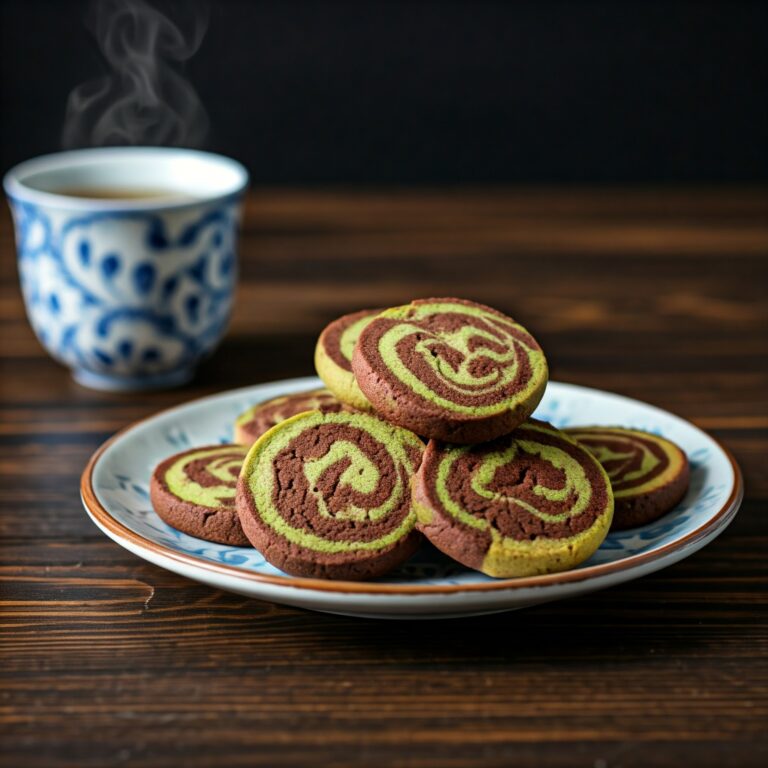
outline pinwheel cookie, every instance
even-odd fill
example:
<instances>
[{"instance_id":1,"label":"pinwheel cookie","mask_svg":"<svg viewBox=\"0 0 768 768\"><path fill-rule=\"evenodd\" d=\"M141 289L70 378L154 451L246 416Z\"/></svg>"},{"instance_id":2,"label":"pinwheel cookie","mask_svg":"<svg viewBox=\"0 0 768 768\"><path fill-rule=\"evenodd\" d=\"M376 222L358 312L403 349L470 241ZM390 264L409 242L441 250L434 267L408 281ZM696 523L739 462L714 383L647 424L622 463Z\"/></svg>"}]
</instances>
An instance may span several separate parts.
<instances>
[{"instance_id":1,"label":"pinwheel cookie","mask_svg":"<svg viewBox=\"0 0 768 768\"><path fill-rule=\"evenodd\" d=\"M424 445L414 434L367 414L356 412L321 413L316 411L297 415L275 426L251 447L238 482L237 505L241 523L248 538L270 563L292 575L341 579L364 579L378 577L408 559L422 539L416 528L409 484L419 464Z\"/></svg>"},{"instance_id":2,"label":"pinwheel cookie","mask_svg":"<svg viewBox=\"0 0 768 768\"><path fill-rule=\"evenodd\" d=\"M676 445L667 439L642 431L617 427L575 427L565 430L597 458L605 469L611 481L615 499L615 513L612 529L620 530L647 524L667 513L679 503L685 495L689 484L689 465L685 453Z\"/></svg>"},{"instance_id":3,"label":"pinwheel cookie","mask_svg":"<svg viewBox=\"0 0 768 768\"><path fill-rule=\"evenodd\" d=\"M514 577L541 574L569 569L590 557L603 541L609 529L613 512L613 499L609 479L600 464L589 452L563 433L546 423L530 420L510 434L489 443L473 446L459 446L430 441L414 484L414 500L420 529L436 547L463 564L494 577Z\"/></svg>"},{"instance_id":4,"label":"pinwheel cookie","mask_svg":"<svg viewBox=\"0 0 768 768\"><path fill-rule=\"evenodd\" d=\"M274 398L258 404L250 408L238 417L235 423L235 432L234 439L237 444L250 445L263 434L276 424L300 413L313 410L320 410L332 412L340 411L344 407L328 389L315 389Z\"/></svg>"},{"instance_id":5,"label":"pinwheel cookie","mask_svg":"<svg viewBox=\"0 0 768 768\"><path fill-rule=\"evenodd\" d=\"M502 313L482 305L457 298L419 300L385 311L370 321L360 334L353 353L352 367L360 389L381 417L425 437L463 444L483 442L508 433L531 414L543 395L548 377L547 363L540 346L524 328Z\"/></svg>"},{"instance_id":6,"label":"pinwheel cookie","mask_svg":"<svg viewBox=\"0 0 768 768\"><path fill-rule=\"evenodd\" d=\"M321 333L315 349L315 365L318 375L339 400L359 410L371 410L371 405L361 391L352 372L351 361L354 347L360 334L370 321L382 311L381 309L367 309L342 316L328 325Z\"/></svg>"},{"instance_id":7,"label":"pinwheel cookie","mask_svg":"<svg viewBox=\"0 0 768 768\"><path fill-rule=\"evenodd\" d=\"M150 498L156 513L169 525L193 536L214 542L241 546L249 543L240 525L235 505L236 482L248 448L238 445L216 445L191 449L170 457L159 464L153 473L150 483Z\"/></svg>"}]
</instances>

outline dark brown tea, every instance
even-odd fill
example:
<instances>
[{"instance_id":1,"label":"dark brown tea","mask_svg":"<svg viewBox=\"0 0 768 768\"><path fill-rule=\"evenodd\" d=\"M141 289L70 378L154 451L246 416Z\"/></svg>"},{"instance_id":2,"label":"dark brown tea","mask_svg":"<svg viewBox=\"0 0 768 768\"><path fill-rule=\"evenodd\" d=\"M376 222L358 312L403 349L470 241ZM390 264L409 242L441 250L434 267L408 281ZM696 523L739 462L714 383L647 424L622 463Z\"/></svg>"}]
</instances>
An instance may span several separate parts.
<instances>
[{"instance_id":1,"label":"dark brown tea","mask_svg":"<svg viewBox=\"0 0 768 768\"><path fill-rule=\"evenodd\" d=\"M194 196L177 190L160 188L116 187L68 187L52 190L56 194L73 197L92 199L125 200L150 200L171 199L194 200Z\"/></svg>"}]
</instances>

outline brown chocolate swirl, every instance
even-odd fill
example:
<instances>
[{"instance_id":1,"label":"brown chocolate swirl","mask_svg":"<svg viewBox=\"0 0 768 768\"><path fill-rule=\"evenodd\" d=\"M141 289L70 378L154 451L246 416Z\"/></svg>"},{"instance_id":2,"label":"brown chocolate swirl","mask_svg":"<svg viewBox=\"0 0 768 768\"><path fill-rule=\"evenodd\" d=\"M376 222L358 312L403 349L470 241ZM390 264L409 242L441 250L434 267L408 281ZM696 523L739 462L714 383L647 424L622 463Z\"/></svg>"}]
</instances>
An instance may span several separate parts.
<instances>
[{"instance_id":1,"label":"brown chocolate swirl","mask_svg":"<svg viewBox=\"0 0 768 768\"><path fill-rule=\"evenodd\" d=\"M482 442L507 433L530 415L543 395L548 373L545 357L539 345L523 327L501 313L485 306L457 299L416 300L409 305L388 310L372 320L361 334L353 354L353 370L361 390L379 413L388 419L428 437L464 443Z\"/></svg>"},{"instance_id":2,"label":"brown chocolate swirl","mask_svg":"<svg viewBox=\"0 0 768 768\"><path fill-rule=\"evenodd\" d=\"M342 566L397 549L415 533L415 521L410 492L410 480L418 466L423 446L416 436L366 414L310 412L300 415L277 426L253 448L244 467L238 490L238 507L245 532L269 559L270 553L291 551L292 562ZM285 558L275 554L279 567L285 567ZM407 551L412 553L413 547L409 540Z\"/></svg>"},{"instance_id":3,"label":"brown chocolate swirl","mask_svg":"<svg viewBox=\"0 0 768 768\"><path fill-rule=\"evenodd\" d=\"M546 423L529 420L510 434L489 443L473 446L456 446L430 441L414 484L414 498L419 528L436 547L460 562L494 577L516 577L567 569L589 557L600 545L609 529L613 514L613 497L607 475L595 458L574 441Z\"/></svg>"},{"instance_id":4,"label":"brown chocolate swirl","mask_svg":"<svg viewBox=\"0 0 768 768\"><path fill-rule=\"evenodd\" d=\"M431 508L453 519L454 523L478 533L489 547L494 538L528 541L543 537L553 539L575 536L589 528L598 516L604 513L611 496L610 487L604 471L584 449L547 424L530 420L509 435L486 444L460 447L430 445L419 475Z\"/></svg>"},{"instance_id":5,"label":"brown chocolate swirl","mask_svg":"<svg viewBox=\"0 0 768 768\"><path fill-rule=\"evenodd\" d=\"M330 323L322 332L319 341L324 351L339 368L348 373L352 372L351 362L353 349L360 334L370 320L382 312L382 309L367 309L347 314Z\"/></svg>"},{"instance_id":6,"label":"brown chocolate swirl","mask_svg":"<svg viewBox=\"0 0 768 768\"><path fill-rule=\"evenodd\" d=\"M162 463L158 468L156 474L163 487L180 500L211 508L234 507L237 478L247 451L244 447L237 445L219 445L192 449L176 455Z\"/></svg>"},{"instance_id":7,"label":"brown chocolate swirl","mask_svg":"<svg viewBox=\"0 0 768 768\"><path fill-rule=\"evenodd\" d=\"M617 499L650 491L662 486L681 471L686 463L685 455L674 443L655 435L637 430L607 427L568 428L568 433L595 456L607 472Z\"/></svg>"},{"instance_id":8,"label":"brown chocolate swirl","mask_svg":"<svg viewBox=\"0 0 768 768\"><path fill-rule=\"evenodd\" d=\"M333 412L341 411L344 407L328 389L315 389L308 391L277 397L256 405L252 407L238 417L235 424L235 442L246 445L251 444L263 434L277 424L299 413L314 410Z\"/></svg>"}]
</instances>

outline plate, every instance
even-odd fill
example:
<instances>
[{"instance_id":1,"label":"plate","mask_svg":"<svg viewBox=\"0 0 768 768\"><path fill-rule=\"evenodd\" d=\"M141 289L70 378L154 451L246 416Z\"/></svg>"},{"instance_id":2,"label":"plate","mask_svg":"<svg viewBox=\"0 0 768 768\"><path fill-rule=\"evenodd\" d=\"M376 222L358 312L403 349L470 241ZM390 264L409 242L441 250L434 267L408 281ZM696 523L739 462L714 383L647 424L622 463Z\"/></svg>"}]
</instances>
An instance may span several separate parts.
<instances>
[{"instance_id":1,"label":"plate","mask_svg":"<svg viewBox=\"0 0 768 768\"><path fill-rule=\"evenodd\" d=\"M690 423L656 407L615 394L551 381L535 416L561 427L584 424L628 426L660 434L679 444L689 456L692 478L687 496L676 509L651 525L610 534L589 561L567 572L514 579L494 579L457 564L427 545L400 569L374 582L350 582L290 577L269 564L257 550L209 543L168 527L152 509L147 485L154 466L168 455L198 445L231 441L234 418L256 402L321 385L320 379L312 377L263 384L207 397L160 413L124 429L97 449L84 471L81 484L82 500L91 519L106 535L136 555L169 570L211 586L255 598L326 612L377 618L403 618L456 617L510 610L587 593L634 579L670 565L694 553L722 532L735 515L743 495L742 475L732 456L714 439Z\"/></svg>"}]
</instances>

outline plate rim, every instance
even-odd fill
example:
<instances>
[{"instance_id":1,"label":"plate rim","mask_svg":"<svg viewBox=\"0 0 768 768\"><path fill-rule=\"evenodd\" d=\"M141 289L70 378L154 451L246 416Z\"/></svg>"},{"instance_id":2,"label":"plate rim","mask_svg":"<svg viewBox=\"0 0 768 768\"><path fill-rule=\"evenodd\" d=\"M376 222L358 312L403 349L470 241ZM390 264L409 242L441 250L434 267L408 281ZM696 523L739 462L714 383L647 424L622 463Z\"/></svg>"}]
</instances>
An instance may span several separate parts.
<instances>
[{"instance_id":1,"label":"plate rim","mask_svg":"<svg viewBox=\"0 0 768 768\"><path fill-rule=\"evenodd\" d=\"M498 591L560 586L625 572L663 558L676 551L689 548L701 540L711 538L729 524L738 510L743 498L744 489L742 472L732 453L718 439L686 419L646 402L617 393L567 382L550 381L589 393L607 394L657 409L683 421L703 433L718 446L731 465L734 481L728 498L713 516L683 537L652 551L633 555L619 560L583 568L542 575L504 579L484 583L441 585L391 584L375 582L361 582L261 574L231 565L212 562L199 557L178 551L137 533L115 518L100 502L93 485L93 475L99 460L109 447L146 422L207 400L244 393L258 386L281 384L297 384L303 380L309 382L315 377L299 377L259 383L206 395L156 412L125 426L105 441L94 451L82 473L80 487L82 503L95 522L118 539L127 539L138 549L146 549L191 568L200 568L216 574L261 584L336 594L406 595L432 595Z\"/></svg>"}]
</instances>

